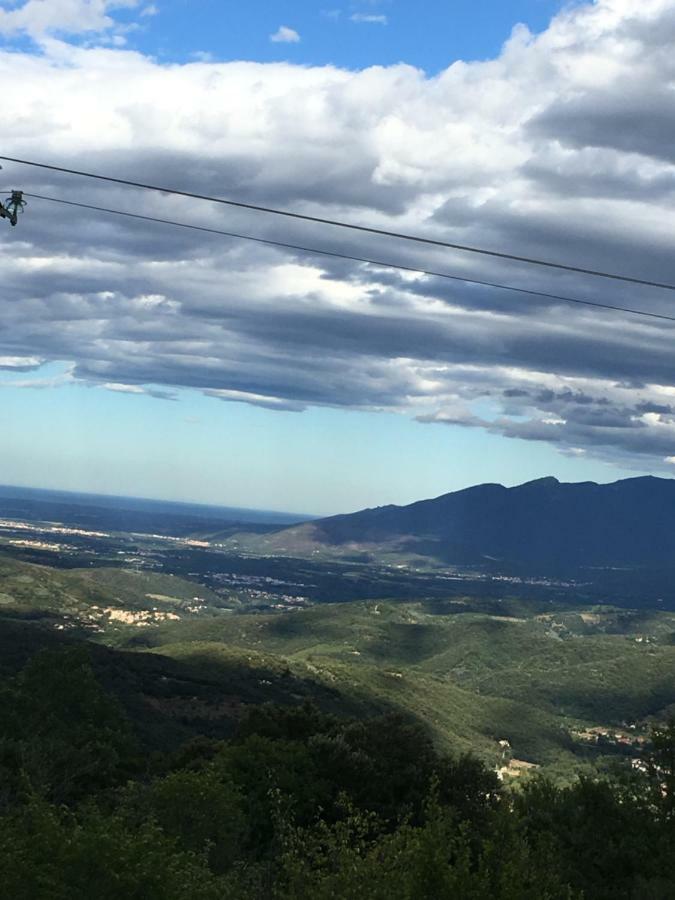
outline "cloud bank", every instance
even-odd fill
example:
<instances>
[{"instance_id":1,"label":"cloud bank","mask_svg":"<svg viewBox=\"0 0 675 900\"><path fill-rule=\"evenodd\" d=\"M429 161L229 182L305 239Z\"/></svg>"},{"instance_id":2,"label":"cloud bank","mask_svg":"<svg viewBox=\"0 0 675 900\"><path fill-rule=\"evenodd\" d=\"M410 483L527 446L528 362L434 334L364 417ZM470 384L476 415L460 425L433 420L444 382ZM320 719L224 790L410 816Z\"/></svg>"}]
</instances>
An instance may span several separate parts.
<instances>
[{"instance_id":1,"label":"cloud bank","mask_svg":"<svg viewBox=\"0 0 675 900\"><path fill-rule=\"evenodd\" d=\"M675 82L675 8L670 0L598 0L560 14L540 36L518 26L496 60L455 64L433 78L407 65L358 71L242 62L163 65L130 50L77 47L49 36L35 54L10 47L0 53L4 118L13 124L2 145L12 155L466 243L673 282ZM3 303L0 307L0 356L7 368L30 369L47 360L69 362L73 379L119 391L148 390L163 398L181 386L226 400L297 412L311 405L399 411L431 424L453 424L554 445L569 455L590 454L625 465L671 471L675 448L675 325L423 277L73 210L33 200L18 228L2 232ZM666 292L447 252L168 197L7 166L2 176L24 190L354 254L672 314L674 297ZM45 19L45 4L32 0L0 16L0 31L67 31L69 10L88 8L92 28L104 28L111 3L60 0L61 24Z\"/></svg>"}]
</instances>

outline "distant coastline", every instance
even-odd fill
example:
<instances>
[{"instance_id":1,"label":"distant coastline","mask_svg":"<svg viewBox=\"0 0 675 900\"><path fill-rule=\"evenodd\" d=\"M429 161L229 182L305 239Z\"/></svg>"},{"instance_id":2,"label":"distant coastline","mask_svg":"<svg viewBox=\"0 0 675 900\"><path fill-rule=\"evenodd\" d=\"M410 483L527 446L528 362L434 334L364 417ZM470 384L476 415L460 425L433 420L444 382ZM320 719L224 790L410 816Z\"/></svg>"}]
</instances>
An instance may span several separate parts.
<instances>
[{"instance_id":1,"label":"distant coastline","mask_svg":"<svg viewBox=\"0 0 675 900\"><path fill-rule=\"evenodd\" d=\"M213 521L289 525L308 521L319 517L287 512L252 509L181 501L165 500L38 488L23 486L0 485L0 515L7 515L13 500L21 504L23 517L45 519L52 508L87 508L100 510L103 515L106 510L117 514L126 512L161 517L198 519Z\"/></svg>"}]
</instances>

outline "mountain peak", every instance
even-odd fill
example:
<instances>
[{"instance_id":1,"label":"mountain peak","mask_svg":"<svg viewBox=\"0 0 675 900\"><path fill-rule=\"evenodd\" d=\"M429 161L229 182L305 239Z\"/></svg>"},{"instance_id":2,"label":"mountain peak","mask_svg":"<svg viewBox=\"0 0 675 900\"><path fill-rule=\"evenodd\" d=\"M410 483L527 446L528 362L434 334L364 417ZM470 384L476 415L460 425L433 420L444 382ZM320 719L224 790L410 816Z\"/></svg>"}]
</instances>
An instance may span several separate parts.
<instances>
[{"instance_id":1,"label":"mountain peak","mask_svg":"<svg viewBox=\"0 0 675 900\"><path fill-rule=\"evenodd\" d=\"M555 476L546 476L529 481L515 487L515 489L519 489L541 487L551 487L559 485L561 483Z\"/></svg>"}]
</instances>

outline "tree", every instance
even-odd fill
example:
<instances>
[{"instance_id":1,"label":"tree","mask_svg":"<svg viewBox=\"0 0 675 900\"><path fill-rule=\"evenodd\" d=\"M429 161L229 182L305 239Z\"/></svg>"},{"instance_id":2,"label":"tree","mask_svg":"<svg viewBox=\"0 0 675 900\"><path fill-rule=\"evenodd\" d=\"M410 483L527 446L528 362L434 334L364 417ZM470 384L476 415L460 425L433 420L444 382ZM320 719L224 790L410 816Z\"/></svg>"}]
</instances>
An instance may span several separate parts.
<instances>
[{"instance_id":1,"label":"tree","mask_svg":"<svg viewBox=\"0 0 675 900\"><path fill-rule=\"evenodd\" d=\"M43 650L34 656L4 694L0 718L4 739L2 759L7 777L58 803L72 804L97 791L120 783L132 770L136 762L136 748L129 723L118 702L104 691L95 676L86 649L79 647L55 650Z\"/></svg>"},{"instance_id":2,"label":"tree","mask_svg":"<svg viewBox=\"0 0 675 900\"><path fill-rule=\"evenodd\" d=\"M221 900L226 896L218 880L209 871L203 858L183 851L155 825L147 823L131 828L120 816L106 815L93 807L76 816L35 800L13 815L0 819L0 870L3 874L0 886L0 896L17 900L157 900Z\"/></svg>"},{"instance_id":3,"label":"tree","mask_svg":"<svg viewBox=\"0 0 675 900\"><path fill-rule=\"evenodd\" d=\"M322 773L306 746L298 742L288 741L275 741L252 734L246 741L226 747L214 758L213 769L218 777L233 784L244 799L244 811L249 825L249 840L247 848L253 858L260 858L268 853L274 837L274 817L281 804L285 814L300 824L307 824L315 819L321 809L330 804L331 790L328 773Z\"/></svg>"},{"instance_id":4,"label":"tree","mask_svg":"<svg viewBox=\"0 0 675 900\"><path fill-rule=\"evenodd\" d=\"M212 766L202 771L182 771L174 772L147 785L132 783L126 791L120 807L131 823L155 822L161 828L164 834L176 840L181 849L199 854L205 854L211 870L217 873L225 873L243 854L248 835L248 827L242 795L229 779L223 779Z\"/></svg>"}]
</instances>

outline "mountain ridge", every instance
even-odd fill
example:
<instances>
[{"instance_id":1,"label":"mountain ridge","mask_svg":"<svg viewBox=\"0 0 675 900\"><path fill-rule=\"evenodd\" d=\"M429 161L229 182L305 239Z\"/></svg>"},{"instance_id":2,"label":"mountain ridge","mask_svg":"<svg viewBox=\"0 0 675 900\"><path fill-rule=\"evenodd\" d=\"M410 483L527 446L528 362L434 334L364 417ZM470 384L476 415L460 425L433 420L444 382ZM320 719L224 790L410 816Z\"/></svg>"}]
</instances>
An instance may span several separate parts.
<instances>
[{"instance_id":1,"label":"mountain ridge","mask_svg":"<svg viewBox=\"0 0 675 900\"><path fill-rule=\"evenodd\" d=\"M550 475L511 487L493 483L480 484L402 506L387 505L329 517L279 530L263 539L268 549L319 548L340 552L398 553L430 558L449 565L480 565L487 558L510 565L524 565L544 570L602 566L675 565L675 479L639 476L604 484L593 482L562 482Z\"/></svg>"}]
</instances>

